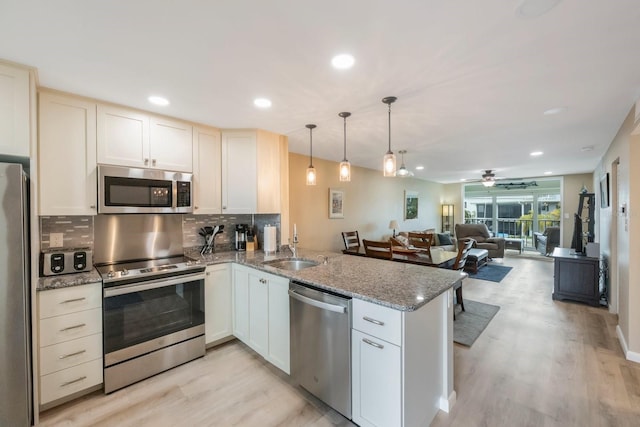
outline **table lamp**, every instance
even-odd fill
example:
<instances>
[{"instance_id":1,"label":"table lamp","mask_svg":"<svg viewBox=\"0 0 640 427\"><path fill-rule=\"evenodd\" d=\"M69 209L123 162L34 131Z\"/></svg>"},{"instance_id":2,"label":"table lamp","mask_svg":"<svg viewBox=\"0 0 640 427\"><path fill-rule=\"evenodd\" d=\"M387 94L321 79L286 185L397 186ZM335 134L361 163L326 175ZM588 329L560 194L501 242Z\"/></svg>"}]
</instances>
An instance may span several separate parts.
<instances>
[{"instance_id":1,"label":"table lamp","mask_svg":"<svg viewBox=\"0 0 640 427\"><path fill-rule=\"evenodd\" d=\"M393 231L393 237L395 238L396 236L395 229L398 229L399 227L399 226L396 220L391 220L389 224L389 229L392 229Z\"/></svg>"}]
</instances>

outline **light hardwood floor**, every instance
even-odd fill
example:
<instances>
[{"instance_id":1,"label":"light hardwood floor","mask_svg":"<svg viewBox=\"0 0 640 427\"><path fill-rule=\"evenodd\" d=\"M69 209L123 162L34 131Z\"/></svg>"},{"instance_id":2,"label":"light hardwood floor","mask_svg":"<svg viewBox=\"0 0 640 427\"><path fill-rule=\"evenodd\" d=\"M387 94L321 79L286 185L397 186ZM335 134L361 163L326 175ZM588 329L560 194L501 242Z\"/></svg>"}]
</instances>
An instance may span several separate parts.
<instances>
[{"instance_id":1,"label":"light hardwood floor","mask_svg":"<svg viewBox=\"0 0 640 427\"><path fill-rule=\"evenodd\" d=\"M467 279L464 284L464 298L499 305L501 309L471 348L455 345L455 387L458 399L450 414L439 412L431 427L457 426L640 426L640 365L625 361L615 334L616 317L604 309L573 303L552 301L553 263L509 254L506 259L492 261L515 267L501 283ZM245 345L234 341L208 351L205 357L108 395L98 392L40 414L42 426L351 426L350 422L299 388L290 385L287 376L265 362Z\"/></svg>"}]
</instances>

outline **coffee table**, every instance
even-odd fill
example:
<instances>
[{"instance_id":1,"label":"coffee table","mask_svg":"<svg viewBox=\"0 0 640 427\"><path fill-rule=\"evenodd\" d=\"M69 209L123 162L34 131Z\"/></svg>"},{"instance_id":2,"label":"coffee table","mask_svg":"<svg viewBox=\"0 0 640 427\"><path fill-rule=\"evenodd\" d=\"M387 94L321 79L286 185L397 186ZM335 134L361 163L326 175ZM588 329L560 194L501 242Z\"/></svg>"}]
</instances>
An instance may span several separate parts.
<instances>
[{"instance_id":1,"label":"coffee table","mask_svg":"<svg viewBox=\"0 0 640 427\"><path fill-rule=\"evenodd\" d=\"M522 253L523 245L524 242L523 239L515 238L505 238L505 249L509 249L518 250L520 254Z\"/></svg>"}]
</instances>

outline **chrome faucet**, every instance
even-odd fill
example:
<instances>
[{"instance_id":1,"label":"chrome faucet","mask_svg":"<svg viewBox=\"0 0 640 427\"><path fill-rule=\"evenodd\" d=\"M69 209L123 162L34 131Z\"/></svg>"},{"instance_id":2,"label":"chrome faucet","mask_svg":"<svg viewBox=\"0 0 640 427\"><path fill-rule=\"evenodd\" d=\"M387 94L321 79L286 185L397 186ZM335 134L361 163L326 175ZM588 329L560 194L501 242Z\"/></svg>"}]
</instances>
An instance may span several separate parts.
<instances>
[{"instance_id":1,"label":"chrome faucet","mask_svg":"<svg viewBox=\"0 0 640 427\"><path fill-rule=\"evenodd\" d=\"M294 234L293 239L294 240L289 239L289 249L291 250L293 259L294 258L297 258L297 248L296 246L298 242L298 238L297 234Z\"/></svg>"}]
</instances>

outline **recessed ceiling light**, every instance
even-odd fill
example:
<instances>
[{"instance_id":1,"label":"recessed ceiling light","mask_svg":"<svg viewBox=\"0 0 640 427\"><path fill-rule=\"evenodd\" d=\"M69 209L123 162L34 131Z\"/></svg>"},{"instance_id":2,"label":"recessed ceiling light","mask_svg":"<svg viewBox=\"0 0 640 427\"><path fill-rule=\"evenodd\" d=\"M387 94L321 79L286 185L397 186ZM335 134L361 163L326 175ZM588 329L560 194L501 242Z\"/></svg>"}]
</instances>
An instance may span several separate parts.
<instances>
[{"instance_id":1,"label":"recessed ceiling light","mask_svg":"<svg viewBox=\"0 0 640 427\"><path fill-rule=\"evenodd\" d=\"M416 166L415 169L418 170L424 170L424 166Z\"/></svg>"},{"instance_id":2,"label":"recessed ceiling light","mask_svg":"<svg viewBox=\"0 0 640 427\"><path fill-rule=\"evenodd\" d=\"M149 102L155 105L164 106L166 106L170 104L169 100L163 97L159 96L149 96L148 99Z\"/></svg>"},{"instance_id":3,"label":"recessed ceiling light","mask_svg":"<svg viewBox=\"0 0 640 427\"><path fill-rule=\"evenodd\" d=\"M567 111L568 109L568 107L557 107L546 110L542 113L545 115L553 115L563 113Z\"/></svg>"},{"instance_id":4,"label":"recessed ceiling light","mask_svg":"<svg viewBox=\"0 0 640 427\"><path fill-rule=\"evenodd\" d=\"M548 12L556 6L562 0L524 0L516 10L517 15L523 18L536 18Z\"/></svg>"},{"instance_id":5,"label":"recessed ceiling light","mask_svg":"<svg viewBox=\"0 0 640 427\"><path fill-rule=\"evenodd\" d=\"M254 105L259 108L269 108L272 106L272 102L268 99L264 98L256 98L254 101Z\"/></svg>"},{"instance_id":6,"label":"recessed ceiling light","mask_svg":"<svg viewBox=\"0 0 640 427\"><path fill-rule=\"evenodd\" d=\"M542 156L540 155L545 154L541 151L534 151L530 153L530 156Z\"/></svg>"},{"instance_id":7,"label":"recessed ceiling light","mask_svg":"<svg viewBox=\"0 0 640 427\"><path fill-rule=\"evenodd\" d=\"M353 56L349 54L341 54L334 57L331 62L334 68L339 69L349 69L354 65L355 61Z\"/></svg>"},{"instance_id":8,"label":"recessed ceiling light","mask_svg":"<svg viewBox=\"0 0 640 427\"><path fill-rule=\"evenodd\" d=\"M586 152L593 151L594 147L592 146L585 146L581 148L582 153L583 152Z\"/></svg>"},{"instance_id":9,"label":"recessed ceiling light","mask_svg":"<svg viewBox=\"0 0 640 427\"><path fill-rule=\"evenodd\" d=\"M551 171L546 171L545 170L544 175L551 175L554 173Z\"/></svg>"}]
</instances>

